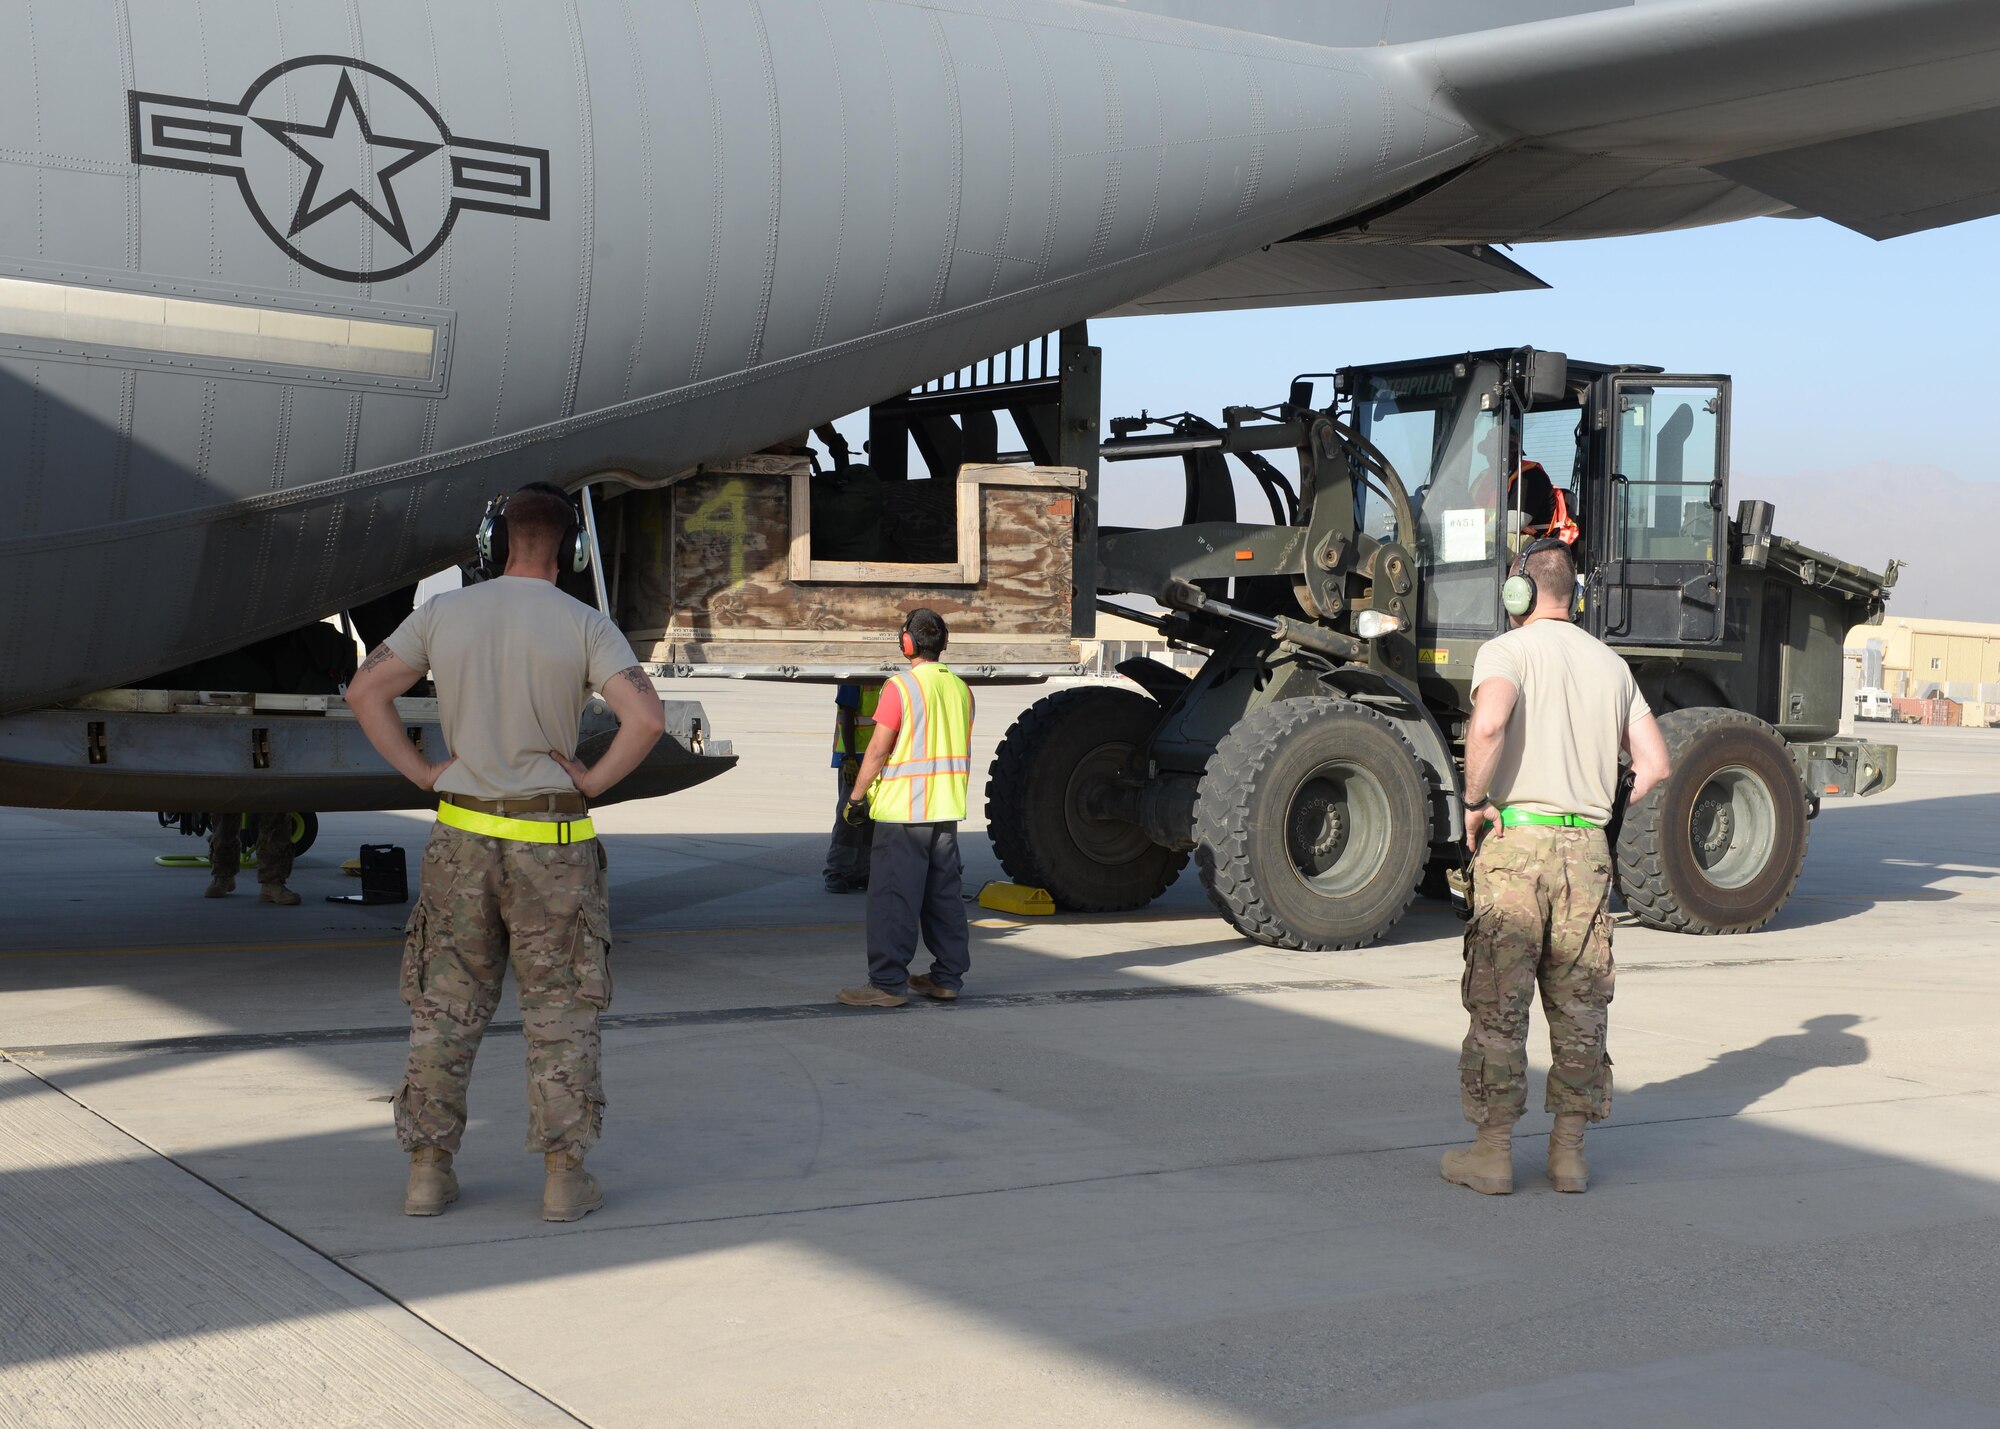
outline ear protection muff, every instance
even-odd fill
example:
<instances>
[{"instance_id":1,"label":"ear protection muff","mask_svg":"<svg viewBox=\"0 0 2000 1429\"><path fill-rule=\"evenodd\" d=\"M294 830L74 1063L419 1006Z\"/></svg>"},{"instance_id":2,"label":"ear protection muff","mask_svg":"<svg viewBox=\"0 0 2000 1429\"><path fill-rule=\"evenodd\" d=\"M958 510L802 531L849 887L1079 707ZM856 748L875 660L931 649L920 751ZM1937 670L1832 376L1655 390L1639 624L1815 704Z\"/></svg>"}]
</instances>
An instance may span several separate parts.
<instances>
[{"instance_id":1,"label":"ear protection muff","mask_svg":"<svg viewBox=\"0 0 2000 1429\"><path fill-rule=\"evenodd\" d=\"M1533 610L1537 600L1536 586L1525 573L1525 563L1530 556L1540 551L1565 547L1565 543L1559 539L1545 537L1532 542L1519 555L1508 578L1503 585L1501 595L1503 607L1510 616L1523 617Z\"/></svg>"},{"instance_id":2,"label":"ear protection muff","mask_svg":"<svg viewBox=\"0 0 2000 1429\"><path fill-rule=\"evenodd\" d=\"M917 653L914 639L910 627L910 618L907 614L899 632L899 645L902 653L906 659L914 659Z\"/></svg>"},{"instance_id":3,"label":"ear protection muff","mask_svg":"<svg viewBox=\"0 0 2000 1429\"><path fill-rule=\"evenodd\" d=\"M505 511L510 497L503 495L490 500L474 535L479 572L487 578L503 574L508 560L508 538ZM558 570L581 574L590 568L590 548L575 506L566 493L551 483L535 482L521 489L543 492L561 497L569 508L570 519L557 549L556 562Z\"/></svg>"}]
</instances>

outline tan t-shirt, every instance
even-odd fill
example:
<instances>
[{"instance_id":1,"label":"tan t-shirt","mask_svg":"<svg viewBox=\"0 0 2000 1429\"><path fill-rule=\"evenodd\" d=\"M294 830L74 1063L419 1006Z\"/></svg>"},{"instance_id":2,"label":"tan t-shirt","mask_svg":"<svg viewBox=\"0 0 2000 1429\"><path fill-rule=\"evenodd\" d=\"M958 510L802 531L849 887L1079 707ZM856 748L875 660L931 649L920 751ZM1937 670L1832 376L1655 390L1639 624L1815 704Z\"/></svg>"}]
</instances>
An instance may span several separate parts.
<instances>
[{"instance_id":1,"label":"tan t-shirt","mask_svg":"<svg viewBox=\"0 0 2000 1429\"><path fill-rule=\"evenodd\" d=\"M1617 784L1620 752L1626 728L1652 713L1623 658L1566 619L1542 619L1508 632L1482 646L1475 661L1472 690L1492 676L1508 680L1519 691L1488 792L1496 807L1517 806L1539 813L1580 815L1601 824L1609 821Z\"/></svg>"},{"instance_id":2,"label":"tan t-shirt","mask_svg":"<svg viewBox=\"0 0 2000 1429\"><path fill-rule=\"evenodd\" d=\"M539 578L503 576L427 600L384 643L394 656L418 671L429 671L437 687L445 741L456 760L439 778L437 790L492 800L575 790L571 779L546 752L575 750L581 713L591 693L637 661L627 640L608 618Z\"/></svg>"}]
</instances>

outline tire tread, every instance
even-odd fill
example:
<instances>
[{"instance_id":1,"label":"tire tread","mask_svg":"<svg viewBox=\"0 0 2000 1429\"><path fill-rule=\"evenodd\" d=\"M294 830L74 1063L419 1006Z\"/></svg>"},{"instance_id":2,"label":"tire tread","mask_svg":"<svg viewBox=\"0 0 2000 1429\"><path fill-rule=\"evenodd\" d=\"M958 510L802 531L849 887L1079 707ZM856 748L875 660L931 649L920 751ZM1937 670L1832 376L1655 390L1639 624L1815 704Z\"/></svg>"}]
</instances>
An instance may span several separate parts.
<instances>
[{"instance_id":1,"label":"tire tread","mask_svg":"<svg viewBox=\"0 0 2000 1429\"><path fill-rule=\"evenodd\" d=\"M1402 917L1417 893L1414 879L1402 902L1382 926L1367 936L1337 941L1310 939L1288 929L1267 908L1250 867L1248 818L1242 795L1258 782L1283 743L1334 706L1369 719L1394 736L1429 785L1416 752L1393 722L1355 702L1324 697L1284 700L1244 719L1220 742L1201 782L1196 811L1197 845L1211 852L1200 864L1203 885L1217 911L1243 934L1269 946L1298 951L1337 951L1362 947L1379 940Z\"/></svg>"},{"instance_id":2,"label":"tire tread","mask_svg":"<svg viewBox=\"0 0 2000 1429\"><path fill-rule=\"evenodd\" d=\"M1810 826L1806 825L1800 853L1785 888L1768 912L1751 924L1710 925L1686 909L1667 886L1664 862L1663 787L1625 812L1614 853L1616 882L1627 908L1640 923L1663 930L1706 936L1755 931L1769 923L1789 899L1801 874ZM1739 725L1774 732L1767 723L1747 713L1729 707L1700 707L1667 712L1661 720L1671 768L1678 768L1683 754L1702 734L1725 725Z\"/></svg>"}]
</instances>

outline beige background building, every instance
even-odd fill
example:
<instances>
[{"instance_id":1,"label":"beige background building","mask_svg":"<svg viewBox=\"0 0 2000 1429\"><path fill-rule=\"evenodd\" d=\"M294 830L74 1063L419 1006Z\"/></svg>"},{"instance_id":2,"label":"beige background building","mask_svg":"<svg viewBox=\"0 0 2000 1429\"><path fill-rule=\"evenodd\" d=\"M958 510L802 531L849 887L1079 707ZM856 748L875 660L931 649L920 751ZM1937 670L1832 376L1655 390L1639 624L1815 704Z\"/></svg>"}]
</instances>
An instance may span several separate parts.
<instances>
[{"instance_id":1,"label":"beige background building","mask_svg":"<svg viewBox=\"0 0 2000 1429\"><path fill-rule=\"evenodd\" d=\"M2000 701L2000 623L1889 616L1878 626L1859 626L1850 631L1844 643L1850 689L1876 683L1894 698L1918 698L1935 690L1954 700Z\"/></svg>"}]
</instances>

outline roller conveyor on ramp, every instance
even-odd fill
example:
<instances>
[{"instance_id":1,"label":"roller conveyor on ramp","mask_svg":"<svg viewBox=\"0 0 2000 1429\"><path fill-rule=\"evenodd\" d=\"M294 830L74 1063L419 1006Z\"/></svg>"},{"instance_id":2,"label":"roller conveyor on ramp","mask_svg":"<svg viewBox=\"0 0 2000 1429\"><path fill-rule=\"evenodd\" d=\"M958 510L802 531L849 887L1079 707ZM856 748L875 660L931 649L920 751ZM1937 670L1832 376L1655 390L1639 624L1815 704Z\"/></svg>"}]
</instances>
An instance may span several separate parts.
<instances>
[{"instance_id":1,"label":"roller conveyor on ramp","mask_svg":"<svg viewBox=\"0 0 2000 1429\"><path fill-rule=\"evenodd\" d=\"M579 1422L337 1266L24 1069L0 1058L0 1100L8 1133L0 1139L0 1368L0 1424L38 1426L270 1425L365 1426L543 1426Z\"/></svg>"}]
</instances>

